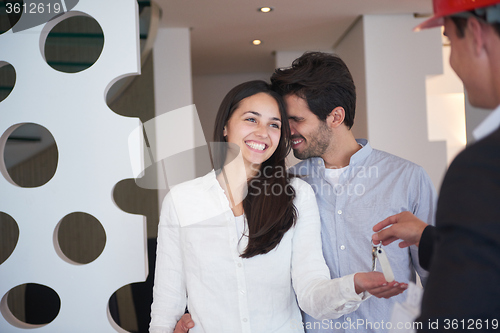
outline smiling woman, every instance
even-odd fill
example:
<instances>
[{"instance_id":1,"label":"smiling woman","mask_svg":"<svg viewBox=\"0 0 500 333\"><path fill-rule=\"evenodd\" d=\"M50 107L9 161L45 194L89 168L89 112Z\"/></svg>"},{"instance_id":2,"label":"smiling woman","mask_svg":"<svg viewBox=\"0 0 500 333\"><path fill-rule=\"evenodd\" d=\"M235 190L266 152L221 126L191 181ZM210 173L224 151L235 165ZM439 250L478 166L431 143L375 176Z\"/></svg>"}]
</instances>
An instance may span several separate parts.
<instances>
[{"instance_id":1,"label":"smiling woman","mask_svg":"<svg viewBox=\"0 0 500 333\"><path fill-rule=\"evenodd\" d=\"M242 153L245 164L253 174L247 176L254 176L260 165L270 157L275 151L280 139L281 117L279 110L278 104L274 98L265 93L259 93L242 100L239 106L234 112L224 128L224 135L228 143L234 143L239 146ZM254 165L253 169L250 165Z\"/></svg>"},{"instance_id":2,"label":"smiling woman","mask_svg":"<svg viewBox=\"0 0 500 333\"><path fill-rule=\"evenodd\" d=\"M266 196L265 188L274 186L278 186L283 189L290 187L288 176L281 171L285 169L285 159L290 151L290 130L286 115L284 103L280 95L273 91L268 84L263 81L257 80L241 84L232 89L223 100L216 118L214 133L214 142L228 142L223 145L217 145L218 149L213 152L214 167L224 190L227 186L227 178L235 179L233 169L229 166L235 156L241 153L245 169L245 179L248 192L245 198L240 200L236 199L231 208L235 216L239 216L245 213L249 228L249 243L243 257L248 257L269 252L280 242L282 236L292 225L295 213L293 207L293 187L288 191L282 191L282 196ZM240 198L239 193L233 193L229 187L232 198ZM241 188L241 184L232 183L230 187ZM281 177L274 176L280 171ZM239 147L239 152L235 151L235 147ZM260 171L266 169L266 174Z\"/></svg>"},{"instance_id":3,"label":"smiling woman","mask_svg":"<svg viewBox=\"0 0 500 333\"><path fill-rule=\"evenodd\" d=\"M265 81L251 81L235 86L222 101L216 120L214 135L215 147L212 151L215 170L203 177L174 186L167 195L163 204L158 232L158 243L156 269L151 316L150 332L171 332L187 307L195 323L189 332L304 332L303 326L291 324L301 321L300 309L319 319L332 319L355 310L363 299L356 293L350 277L332 280L322 254L319 214L314 193L309 185L297 178L291 178L285 171L285 158L290 150L290 131L282 99Z\"/></svg>"}]
</instances>

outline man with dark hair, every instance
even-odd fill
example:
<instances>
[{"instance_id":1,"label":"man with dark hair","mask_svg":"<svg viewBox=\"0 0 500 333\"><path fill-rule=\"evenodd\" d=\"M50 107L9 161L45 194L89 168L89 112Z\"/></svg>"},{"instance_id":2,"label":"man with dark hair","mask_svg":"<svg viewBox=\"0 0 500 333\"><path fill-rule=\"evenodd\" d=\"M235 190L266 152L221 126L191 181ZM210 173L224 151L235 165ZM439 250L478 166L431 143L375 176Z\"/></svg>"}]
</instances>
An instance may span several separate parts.
<instances>
[{"instance_id":1,"label":"man with dark hair","mask_svg":"<svg viewBox=\"0 0 500 333\"><path fill-rule=\"evenodd\" d=\"M294 156L303 160L289 170L310 184L315 192L321 216L323 251L332 278L352 276L354 284L358 272L369 271L372 267L372 248L371 237L373 225L386 216L408 210L431 224L434 214L435 191L427 174L420 166L398 157L372 148L366 140L356 140L351 130L354 122L356 99L355 85L347 66L339 57L328 53L308 52L295 60L290 68L277 69L271 78L273 88L284 97L290 122ZM387 299L382 299L360 295L364 301L356 311L327 323L318 321L304 313L303 318L307 332L353 332L359 330L358 323L364 323L363 332L387 331L380 324L390 321L393 305L398 301L402 303L405 299L404 294ZM403 249L396 246L388 246L385 250L390 261L396 281L407 282L415 280L415 270L425 284L427 274L418 263L417 248Z\"/></svg>"},{"instance_id":2,"label":"man with dark hair","mask_svg":"<svg viewBox=\"0 0 500 333\"><path fill-rule=\"evenodd\" d=\"M435 16L420 25L416 30L445 25L444 33L451 42L450 65L462 80L470 102L474 106L495 110L472 132L477 141L457 156L448 169L441 187L436 216L436 227L429 226L408 211L390 217L375 226L373 240L378 243L389 244L398 239L402 239L400 246L419 245L419 255L427 264L430 274L423 298L421 315L418 321L422 322L422 331L467 330L495 331L500 329L500 243L500 150L500 0L433 0Z\"/></svg>"}]
</instances>

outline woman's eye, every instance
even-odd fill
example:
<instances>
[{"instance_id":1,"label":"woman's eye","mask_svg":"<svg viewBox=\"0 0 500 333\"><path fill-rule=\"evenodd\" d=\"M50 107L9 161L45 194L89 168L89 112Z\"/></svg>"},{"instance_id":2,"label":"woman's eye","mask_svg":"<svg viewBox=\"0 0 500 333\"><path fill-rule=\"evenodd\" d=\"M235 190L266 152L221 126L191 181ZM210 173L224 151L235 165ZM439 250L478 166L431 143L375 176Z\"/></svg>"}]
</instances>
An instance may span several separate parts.
<instances>
[{"instance_id":1,"label":"woman's eye","mask_svg":"<svg viewBox=\"0 0 500 333\"><path fill-rule=\"evenodd\" d=\"M255 122L256 122L256 119L254 118L247 118L246 121Z\"/></svg>"},{"instance_id":2,"label":"woman's eye","mask_svg":"<svg viewBox=\"0 0 500 333\"><path fill-rule=\"evenodd\" d=\"M271 124L271 127L273 127L277 129L280 129L280 126L277 124Z\"/></svg>"}]
</instances>

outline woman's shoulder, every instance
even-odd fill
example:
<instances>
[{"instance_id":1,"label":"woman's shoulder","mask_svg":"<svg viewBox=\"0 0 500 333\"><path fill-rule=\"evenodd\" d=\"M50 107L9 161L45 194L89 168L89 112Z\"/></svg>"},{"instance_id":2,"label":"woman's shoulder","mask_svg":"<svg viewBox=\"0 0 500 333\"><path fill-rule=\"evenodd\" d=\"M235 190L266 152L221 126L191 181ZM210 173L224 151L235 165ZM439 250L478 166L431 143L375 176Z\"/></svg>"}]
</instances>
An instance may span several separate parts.
<instances>
[{"instance_id":1,"label":"woman's shoulder","mask_svg":"<svg viewBox=\"0 0 500 333\"><path fill-rule=\"evenodd\" d=\"M170 188L170 192L179 193L179 194L184 193L188 194L195 190L202 189L207 189L215 185L217 181L215 173L213 170L204 176L180 183L175 185Z\"/></svg>"},{"instance_id":2,"label":"woman's shoulder","mask_svg":"<svg viewBox=\"0 0 500 333\"><path fill-rule=\"evenodd\" d=\"M171 187L165 198L164 203L165 204L169 202L179 205L186 203L190 204L205 200L213 196L214 192L218 187L218 185L214 170L207 174L207 175L177 184Z\"/></svg>"},{"instance_id":3,"label":"woman's shoulder","mask_svg":"<svg viewBox=\"0 0 500 333\"><path fill-rule=\"evenodd\" d=\"M230 209L226 198L218 183L214 172L213 171L205 176L181 183L172 187L163 202L162 210L174 212L175 211L181 226L189 225L207 220L212 217L220 215Z\"/></svg>"},{"instance_id":4,"label":"woman's shoulder","mask_svg":"<svg viewBox=\"0 0 500 333\"><path fill-rule=\"evenodd\" d=\"M290 184L292 185L295 190L297 199L302 199L306 198L306 199L311 197L315 198L315 194L310 184L303 180L297 177L292 177L290 180Z\"/></svg>"},{"instance_id":5,"label":"woman's shoulder","mask_svg":"<svg viewBox=\"0 0 500 333\"><path fill-rule=\"evenodd\" d=\"M290 184L297 190L306 188L311 189L312 189L310 185L305 181L299 177L291 177L290 180Z\"/></svg>"}]
</instances>

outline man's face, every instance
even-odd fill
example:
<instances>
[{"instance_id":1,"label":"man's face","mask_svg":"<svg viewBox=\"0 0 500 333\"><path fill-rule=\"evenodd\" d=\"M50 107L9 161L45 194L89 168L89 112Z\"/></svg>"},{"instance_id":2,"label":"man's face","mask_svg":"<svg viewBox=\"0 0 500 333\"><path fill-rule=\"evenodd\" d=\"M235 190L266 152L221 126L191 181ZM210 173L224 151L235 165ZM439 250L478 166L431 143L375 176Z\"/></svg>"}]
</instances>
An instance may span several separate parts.
<instances>
[{"instance_id":1,"label":"man's face","mask_svg":"<svg viewBox=\"0 0 500 333\"><path fill-rule=\"evenodd\" d=\"M292 146L295 157L302 160L312 157L321 157L327 150L329 146L331 138L331 131L325 122L320 120L309 108L306 100L294 94L291 94L284 97L287 108L287 113L290 124L291 132Z\"/></svg>"},{"instance_id":2,"label":"man's face","mask_svg":"<svg viewBox=\"0 0 500 333\"><path fill-rule=\"evenodd\" d=\"M449 18L445 18L444 28L444 35L447 36L450 42L450 65L457 75L462 81L467 92L469 101L474 106L485 108L493 108L497 106L488 76L490 75L488 67L484 67L486 57L483 49L478 48L477 39L473 37L474 33L467 26L464 37L459 37L458 33L458 29L454 22ZM469 20L473 20L471 17Z\"/></svg>"}]
</instances>

